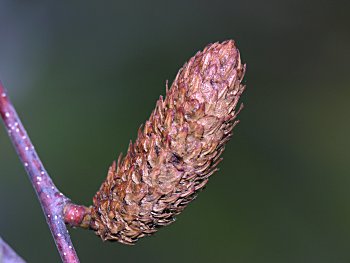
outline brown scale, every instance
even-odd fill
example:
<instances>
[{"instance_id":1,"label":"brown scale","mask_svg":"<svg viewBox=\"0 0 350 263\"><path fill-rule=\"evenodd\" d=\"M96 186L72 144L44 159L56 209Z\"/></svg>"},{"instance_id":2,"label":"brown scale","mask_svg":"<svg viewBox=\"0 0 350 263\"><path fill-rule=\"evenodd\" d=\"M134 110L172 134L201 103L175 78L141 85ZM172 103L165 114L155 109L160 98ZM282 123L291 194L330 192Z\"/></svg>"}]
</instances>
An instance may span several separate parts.
<instances>
[{"instance_id":1,"label":"brown scale","mask_svg":"<svg viewBox=\"0 0 350 263\"><path fill-rule=\"evenodd\" d=\"M180 213L196 196L198 192L205 186L209 178L216 170L226 143L232 135L232 130L237 122L236 117L240 109L235 111L239 99L245 87L241 83L245 70L245 65L241 64L239 52L233 40L209 45L190 59L178 73L164 100L160 97L153 112L143 128L139 128L138 137L134 144L130 143L127 153L123 160L120 155L117 165L115 161L110 168L106 179L94 197L92 212L92 227L103 240L115 240L127 244L132 244L142 237L156 232L160 226L167 225L174 221L176 215Z\"/></svg>"}]
</instances>

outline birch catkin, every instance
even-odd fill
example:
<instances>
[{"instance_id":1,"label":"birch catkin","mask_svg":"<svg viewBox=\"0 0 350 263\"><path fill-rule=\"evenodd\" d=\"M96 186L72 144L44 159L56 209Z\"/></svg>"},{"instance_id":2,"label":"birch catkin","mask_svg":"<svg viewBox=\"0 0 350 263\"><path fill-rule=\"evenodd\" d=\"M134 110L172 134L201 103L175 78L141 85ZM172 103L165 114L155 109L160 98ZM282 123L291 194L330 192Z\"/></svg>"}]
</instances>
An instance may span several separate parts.
<instances>
[{"instance_id":1,"label":"birch catkin","mask_svg":"<svg viewBox=\"0 0 350 263\"><path fill-rule=\"evenodd\" d=\"M241 62L239 53L234 41L230 40L222 43L209 44L203 51L198 53L188 61L178 73L170 89L166 91L165 100L161 97L157 102L156 107L144 127L139 129L138 136L134 144L130 143L127 153L124 158L120 157L110 168L106 179L94 197L91 218L91 226L103 240L115 240L127 244L132 244L142 237L156 232L160 226L167 225L174 221L175 217L195 198L197 194L206 184L210 176L215 172L226 143L231 137L233 128L237 122L236 117L239 111L235 109L245 86L241 84L246 67Z\"/></svg>"}]
</instances>

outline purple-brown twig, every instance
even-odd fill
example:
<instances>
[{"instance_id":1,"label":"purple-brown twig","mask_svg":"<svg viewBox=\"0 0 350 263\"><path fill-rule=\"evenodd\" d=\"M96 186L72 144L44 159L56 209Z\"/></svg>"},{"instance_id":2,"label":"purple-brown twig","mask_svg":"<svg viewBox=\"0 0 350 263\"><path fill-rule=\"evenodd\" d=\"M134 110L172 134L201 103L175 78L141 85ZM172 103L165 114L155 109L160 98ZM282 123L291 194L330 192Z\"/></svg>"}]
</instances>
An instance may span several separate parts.
<instances>
[{"instance_id":1,"label":"purple-brown twig","mask_svg":"<svg viewBox=\"0 0 350 263\"><path fill-rule=\"evenodd\" d=\"M19 256L16 253L5 241L0 238L0 262L3 263L25 263L25 261Z\"/></svg>"},{"instance_id":2,"label":"purple-brown twig","mask_svg":"<svg viewBox=\"0 0 350 263\"><path fill-rule=\"evenodd\" d=\"M8 97L7 93L0 81L0 114L3 120L9 136L20 159L23 164L39 200L48 224L54 239L61 258L64 263L77 263L79 260L71 241L68 231L65 224L63 214L64 206L71 201L61 193L54 184L44 167L35 150L11 102Z\"/></svg>"}]
</instances>

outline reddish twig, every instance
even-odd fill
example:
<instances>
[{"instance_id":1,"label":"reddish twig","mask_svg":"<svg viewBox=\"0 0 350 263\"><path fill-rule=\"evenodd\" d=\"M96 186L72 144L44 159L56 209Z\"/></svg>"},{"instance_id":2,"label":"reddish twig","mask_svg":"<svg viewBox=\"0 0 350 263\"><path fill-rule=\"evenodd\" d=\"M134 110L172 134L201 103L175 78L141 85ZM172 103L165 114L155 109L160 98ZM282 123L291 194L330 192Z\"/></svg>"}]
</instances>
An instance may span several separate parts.
<instances>
[{"instance_id":1,"label":"reddish twig","mask_svg":"<svg viewBox=\"0 0 350 263\"><path fill-rule=\"evenodd\" d=\"M35 150L33 145L30 140L4 88L0 82L0 114L3 120L9 136L20 159L23 164L39 200L55 242L60 255L63 262L68 263L73 263L80 262L73 246L67 229L64 220L63 211L65 206L71 201L66 197L57 189L44 167Z\"/></svg>"},{"instance_id":2,"label":"reddish twig","mask_svg":"<svg viewBox=\"0 0 350 263\"><path fill-rule=\"evenodd\" d=\"M17 254L5 241L0 238L0 262L3 263L25 263L25 261L19 256Z\"/></svg>"}]
</instances>

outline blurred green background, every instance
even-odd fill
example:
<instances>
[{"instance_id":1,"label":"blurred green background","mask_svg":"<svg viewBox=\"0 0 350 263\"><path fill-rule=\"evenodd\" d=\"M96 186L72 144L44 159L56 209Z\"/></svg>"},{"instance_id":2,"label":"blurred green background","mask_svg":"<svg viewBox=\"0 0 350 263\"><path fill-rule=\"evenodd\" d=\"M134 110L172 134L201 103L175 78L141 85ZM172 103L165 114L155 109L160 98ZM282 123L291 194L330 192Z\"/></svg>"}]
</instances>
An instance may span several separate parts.
<instances>
[{"instance_id":1,"label":"blurred green background","mask_svg":"<svg viewBox=\"0 0 350 263\"><path fill-rule=\"evenodd\" d=\"M174 224L159 231L155 236L144 238L135 246L131 247L116 243L103 242L91 232L77 229L71 231L72 238L82 262L248 262L350 262L350 162L349 157L350 135L350 69L349 1L259 0L231 1L34 1L0 0L0 78L6 87L48 171L59 188L75 202L88 205L106 175L108 167L121 151L125 153L130 139L135 139L138 126L148 118L160 94L165 95L165 80L172 82L178 70L195 52L211 42L235 39L247 68L245 80L247 89L242 99L245 105L233 138L226 148L219 172L212 177L207 188L185 211ZM60 262L59 257L32 188L2 126L0 132L0 234L27 262Z\"/></svg>"}]
</instances>

